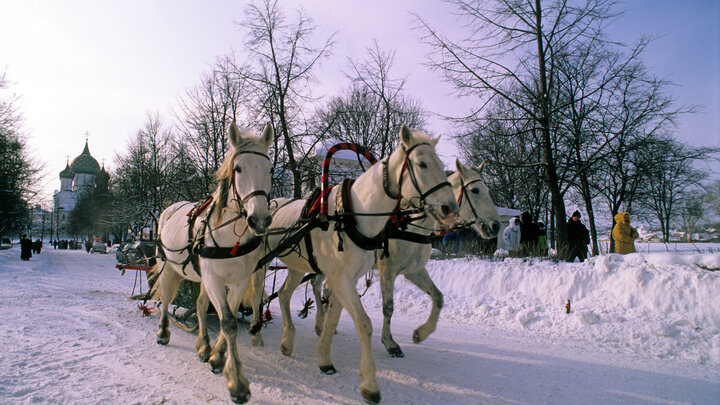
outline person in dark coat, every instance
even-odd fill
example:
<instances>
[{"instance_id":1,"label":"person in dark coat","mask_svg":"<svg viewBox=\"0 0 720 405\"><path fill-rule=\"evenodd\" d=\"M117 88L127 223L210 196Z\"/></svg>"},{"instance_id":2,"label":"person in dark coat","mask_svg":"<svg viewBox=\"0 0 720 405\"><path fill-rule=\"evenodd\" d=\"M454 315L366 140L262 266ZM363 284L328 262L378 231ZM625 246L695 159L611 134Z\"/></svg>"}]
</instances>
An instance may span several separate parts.
<instances>
[{"instance_id":1,"label":"person in dark coat","mask_svg":"<svg viewBox=\"0 0 720 405\"><path fill-rule=\"evenodd\" d=\"M521 236L520 241L520 254L524 256L537 253L537 247L539 234L538 229L535 223L532 219L529 212L525 211L520 215L520 232Z\"/></svg>"},{"instance_id":2,"label":"person in dark coat","mask_svg":"<svg viewBox=\"0 0 720 405\"><path fill-rule=\"evenodd\" d=\"M33 245L32 241L28 238L26 234L23 234L21 240L20 239L21 251L21 260L28 261L32 256L32 249Z\"/></svg>"},{"instance_id":3,"label":"person in dark coat","mask_svg":"<svg viewBox=\"0 0 720 405\"><path fill-rule=\"evenodd\" d=\"M567 261L572 263L576 257L582 262L586 260L588 250L587 246L590 242L589 237L589 232L585 225L580 222L581 217L580 212L576 210L573 212L572 216L567 223L567 231L569 251Z\"/></svg>"}]
</instances>

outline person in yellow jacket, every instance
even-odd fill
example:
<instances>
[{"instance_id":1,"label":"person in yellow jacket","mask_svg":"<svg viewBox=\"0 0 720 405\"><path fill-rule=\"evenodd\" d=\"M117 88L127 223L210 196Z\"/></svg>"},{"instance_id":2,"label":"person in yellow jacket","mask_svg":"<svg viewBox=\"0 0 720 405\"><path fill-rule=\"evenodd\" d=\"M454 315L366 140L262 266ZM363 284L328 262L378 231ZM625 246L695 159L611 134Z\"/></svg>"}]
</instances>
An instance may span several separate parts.
<instances>
[{"instance_id":1,"label":"person in yellow jacket","mask_svg":"<svg viewBox=\"0 0 720 405\"><path fill-rule=\"evenodd\" d=\"M621 254L635 253L636 251L634 244L634 240L638 238L639 235L636 229L630 226L630 216L628 212L622 212L615 215L616 224L612 231L612 236L615 242L615 252Z\"/></svg>"}]
</instances>

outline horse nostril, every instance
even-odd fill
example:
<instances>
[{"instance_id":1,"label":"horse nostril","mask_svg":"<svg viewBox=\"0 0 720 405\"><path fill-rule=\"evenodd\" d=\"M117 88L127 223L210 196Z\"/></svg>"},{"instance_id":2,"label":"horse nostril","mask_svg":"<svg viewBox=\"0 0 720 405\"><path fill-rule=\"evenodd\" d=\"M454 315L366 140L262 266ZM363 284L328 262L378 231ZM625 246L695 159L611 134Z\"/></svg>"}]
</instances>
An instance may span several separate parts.
<instances>
[{"instance_id":1,"label":"horse nostril","mask_svg":"<svg viewBox=\"0 0 720 405\"><path fill-rule=\"evenodd\" d=\"M441 211L443 215L444 216L448 216L451 211L450 207L447 205L442 205L441 207Z\"/></svg>"},{"instance_id":2,"label":"horse nostril","mask_svg":"<svg viewBox=\"0 0 720 405\"><path fill-rule=\"evenodd\" d=\"M500 228L500 224L496 221L493 221L492 225L492 231L494 232L498 232Z\"/></svg>"},{"instance_id":3,"label":"horse nostril","mask_svg":"<svg viewBox=\"0 0 720 405\"><path fill-rule=\"evenodd\" d=\"M257 220L255 216L254 215L250 215L248 218L248 224L251 228L256 229L257 227Z\"/></svg>"},{"instance_id":4,"label":"horse nostril","mask_svg":"<svg viewBox=\"0 0 720 405\"><path fill-rule=\"evenodd\" d=\"M272 218L271 216L267 216L265 219L265 226L266 228L270 226L272 222Z\"/></svg>"}]
</instances>

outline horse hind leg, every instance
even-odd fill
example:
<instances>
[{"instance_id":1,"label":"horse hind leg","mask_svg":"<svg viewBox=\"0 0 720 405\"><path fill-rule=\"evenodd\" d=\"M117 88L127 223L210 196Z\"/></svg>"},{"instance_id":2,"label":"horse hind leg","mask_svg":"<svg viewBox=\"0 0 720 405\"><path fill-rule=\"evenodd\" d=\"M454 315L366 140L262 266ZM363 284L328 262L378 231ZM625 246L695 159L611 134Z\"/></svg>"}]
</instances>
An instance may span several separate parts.
<instances>
[{"instance_id":1,"label":"horse hind leg","mask_svg":"<svg viewBox=\"0 0 720 405\"><path fill-rule=\"evenodd\" d=\"M292 319L292 315L290 309L290 300L294 291L298 286L302 278L303 274L290 269L288 271L288 276L278 292L278 300L282 314L283 324L283 331L281 343L281 351L283 355L288 356L292 354L294 346L294 339L296 331Z\"/></svg>"},{"instance_id":2,"label":"horse hind leg","mask_svg":"<svg viewBox=\"0 0 720 405\"><path fill-rule=\"evenodd\" d=\"M263 269L253 273L250 286L247 290L246 297L243 301L244 305L248 298L250 298L253 315L250 325L251 342L253 346L264 346L264 341L262 335L262 314L263 298L265 294L265 288L264 290L266 271Z\"/></svg>"},{"instance_id":3,"label":"horse hind leg","mask_svg":"<svg viewBox=\"0 0 720 405\"><path fill-rule=\"evenodd\" d=\"M329 301L329 298L331 294L331 290L326 285L325 291L323 291L323 283L325 280L325 276L321 274L317 274L311 281L311 284L316 303L317 312L316 313L315 331L318 336L321 335Z\"/></svg>"},{"instance_id":4,"label":"horse hind leg","mask_svg":"<svg viewBox=\"0 0 720 405\"><path fill-rule=\"evenodd\" d=\"M176 295L183 278L172 269L164 269L160 274L158 282L158 294L154 295L154 297L159 297L162 303L162 310L159 325L159 329L157 333L157 343L163 345L167 345L170 339L169 320L169 307Z\"/></svg>"},{"instance_id":5,"label":"horse hind leg","mask_svg":"<svg viewBox=\"0 0 720 405\"><path fill-rule=\"evenodd\" d=\"M433 305L429 316L426 322L415 330L413 334L413 342L417 344L425 340L430 334L436 330L440 312L444 304L443 293L439 290L431 279L426 269L424 267L418 271L405 273L404 275L408 280L430 296Z\"/></svg>"},{"instance_id":6,"label":"horse hind leg","mask_svg":"<svg viewBox=\"0 0 720 405\"><path fill-rule=\"evenodd\" d=\"M393 338L391 330L391 321L394 310L394 284L398 273L383 263L379 263L379 269L382 297L383 319L383 324L381 336L381 341L390 357L396 358L400 358L404 357L404 353L397 342Z\"/></svg>"},{"instance_id":7,"label":"horse hind leg","mask_svg":"<svg viewBox=\"0 0 720 405\"><path fill-rule=\"evenodd\" d=\"M211 349L207 327L207 319L206 317L209 306L209 299L204 287L201 282L200 288L200 292L196 302L196 313L198 321L198 337L196 345L196 351L199 358L202 362L208 362L211 355Z\"/></svg>"}]
</instances>

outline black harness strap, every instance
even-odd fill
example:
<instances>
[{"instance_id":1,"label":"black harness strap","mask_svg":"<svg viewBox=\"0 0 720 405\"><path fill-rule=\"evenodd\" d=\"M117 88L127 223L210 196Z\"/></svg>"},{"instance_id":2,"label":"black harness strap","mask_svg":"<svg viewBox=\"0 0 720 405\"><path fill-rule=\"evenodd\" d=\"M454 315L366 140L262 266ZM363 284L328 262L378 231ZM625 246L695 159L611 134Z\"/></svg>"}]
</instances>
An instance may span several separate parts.
<instances>
[{"instance_id":1,"label":"black harness strap","mask_svg":"<svg viewBox=\"0 0 720 405\"><path fill-rule=\"evenodd\" d=\"M243 245L239 245L234 254L232 252L235 247L231 247L203 246L199 251L199 256L204 258L215 259L227 259L242 256L248 254L257 248L262 242L261 238L255 237Z\"/></svg>"},{"instance_id":2,"label":"black harness strap","mask_svg":"<svg viewBox=\"0 0 720 405\"><path fill-rule=\"evenodd\" d=\"M362 249L367 250L374 250L382 248L387 252L387 244L388 238L385 228L378 234L371 238L364 235L357 229L357 221L353 215L342 215L340 219L343 224L342 229L355 244ZM341 204L339 204L342 208L343 213L353 213L350 189L355 180L345 179L341 184L341 189L339 194L341 197Z\"/></svg>"},{"instance_id":3,"label":"black harness strap","mask_svg":"<svg viewBox=\"0 0 720 405\"><path fill-rule=\"evenodd\" d=\"M420 244L431 244L431 239L430 235L420 234L401 230L397 228L391 228L388 232L388 239L398 239Z\"/></svg>"}]
</instances>

